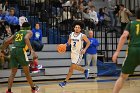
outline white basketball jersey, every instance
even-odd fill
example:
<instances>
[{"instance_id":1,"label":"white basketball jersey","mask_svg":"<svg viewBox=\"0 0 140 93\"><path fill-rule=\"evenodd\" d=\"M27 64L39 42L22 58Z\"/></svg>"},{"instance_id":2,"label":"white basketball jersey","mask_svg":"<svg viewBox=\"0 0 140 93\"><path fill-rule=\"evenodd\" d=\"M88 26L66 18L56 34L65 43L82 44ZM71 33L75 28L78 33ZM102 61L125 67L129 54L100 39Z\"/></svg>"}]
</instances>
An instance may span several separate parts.
<instances>
[{"instance_id":1,"label":"white basketball jersey","mask_svg":"<svg viewBox=\"0 0 140 93\"><path fill-rule=\"evenodd\" d=\"M81 50L82 48L83 50L83 38L82 40L83 34L81 32L79 35L75 35L73 31L70 35L71 39L71 52L74 53L78 53L79 54Z\"/></svg>"}]
</instances>

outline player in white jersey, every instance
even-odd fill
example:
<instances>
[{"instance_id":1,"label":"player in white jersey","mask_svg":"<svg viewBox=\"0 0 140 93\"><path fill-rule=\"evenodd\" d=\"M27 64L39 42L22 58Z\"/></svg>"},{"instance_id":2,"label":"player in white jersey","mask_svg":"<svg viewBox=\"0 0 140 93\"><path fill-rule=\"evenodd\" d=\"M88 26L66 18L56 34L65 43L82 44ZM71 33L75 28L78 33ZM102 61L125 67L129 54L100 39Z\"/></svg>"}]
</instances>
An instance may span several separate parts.
<instances>
[{"instance_id":1,"label":"player in white jersey","mask_svg":"<svg viewBox=\"0 0 140 93\"><path fill-rule=\"evenodd\" d=\"M71 33L69 37L68 42L67 41L66 46L70 45L71 43L71 59L72 63L69 69L69 71L66 78L64 82L59 83L60 86L63 87L65 86L69 79L72 75L74 70L76 70L80 71L85 74L85 77L88 78L89 74L89 70L87 69L82 68L84 67L79 66L80 61L81 62L83 55L86 51L89 46L90 46L90 42L85 34L81 33L82 28L83 26L82 22L78 21L76 21L76 23L75 21L73 25L74 29L74 32ZM85 40L86 44L85 48L83 48L83 43Z\"/></svg>"}]
</instances>

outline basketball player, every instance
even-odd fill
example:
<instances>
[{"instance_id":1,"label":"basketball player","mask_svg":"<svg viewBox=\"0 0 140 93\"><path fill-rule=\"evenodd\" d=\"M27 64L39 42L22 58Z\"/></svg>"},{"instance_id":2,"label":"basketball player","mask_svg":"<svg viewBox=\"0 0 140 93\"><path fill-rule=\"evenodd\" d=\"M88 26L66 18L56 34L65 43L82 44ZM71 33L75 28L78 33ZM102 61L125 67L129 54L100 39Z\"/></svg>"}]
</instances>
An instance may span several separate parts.
<instances>
[{"instance_id":1,"label":"basketball player","mask_svg":"<svg viewBox=\"0 0 140 93\"><path fill-rule=\"evenodd\" d=\"M81 61L84 53L85 53L87 49L90 45L90 42L85 34L82 34L81 31L83 26L82 22L78 21L75 21L73 25L74 29L74 33L73 31L69 36L68 43L67 41L66 46L69 46L71 43L71 59L72 63L69 69L69 71L66 78L64 82L59 83L60 86L63 87L65 86L69 79L72 75L73 71L76 70L80 71L85 74L85 76L87 79L89 75L89 71L87 68L86 70L80 66L78 65ZM84 49L83 47L83 41L87 42L86 43L86 45Z\"/></svg>"},{"instance_id":2,"label":"basketball player","mask_svg":"<svg viewBox=\"0 0 140 93\"><path fill-rule=\"evenodd\" d=\"M36 93L38 90L38 86L35 86L33 83L32 79L30 75L28 63L28 59L26 54L26 50L29 48L31 52L34 59L38 58L37 57L37 56L33 49L32 48L29 40L32 35L32 32L30 31L31 27L29 23L25 22L24 24L23 22L22 29L23 30L21 30L14 35L7 39L3 45L2 51L0 52L4 52L3 51L6 47L7 45L8 47L9 43L13 42L14 46L12 48L10 60L11 62L10 61L11 70L12 68L11 74L8 81L8 91L7 89L6 93L12 93L11 90L12 85L14 80L14 78L16 74L18 67L19 63L23 68L23 70L26 76L27 80L29 83L30 84L32 93Z\"/></svg>"},{"instance_id":3,"label":"basketball player","mask_svg":"<svg viewBox=\"0 0 140 93\"><path fill-rule=\"evenodd\" d=\"M113 61L116 62L118 56L124 44L127 39L128 36L130 36L130 41L128 47L128 53L124 63L122 67L122 72L120 76L116 82L113 90L113 93L119 93L119 92L123 86L123 85L125 81L131 73L132 75L134 71L137 66L140 65L140 56L139 58L140 54L140 8L138 8L136 12L136 17L138 18L134 21L131 21L131 22L127 24L126 29L125 28L124 32L120 38L120 41L119 41L117 49L115 53L112 58Z\"/></svg>"}]
</instances>

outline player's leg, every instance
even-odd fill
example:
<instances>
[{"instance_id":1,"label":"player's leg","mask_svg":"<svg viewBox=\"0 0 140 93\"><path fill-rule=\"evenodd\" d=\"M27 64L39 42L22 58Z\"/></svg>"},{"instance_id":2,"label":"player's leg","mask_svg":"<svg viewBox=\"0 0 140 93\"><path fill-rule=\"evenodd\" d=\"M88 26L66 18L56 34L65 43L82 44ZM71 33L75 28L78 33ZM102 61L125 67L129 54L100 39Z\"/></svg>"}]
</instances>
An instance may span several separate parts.
<instances>
[{"instance_id":1,"label":"player's leg","mask_svg":"<svg viewBox=\"0 0 140 93\"><path fill-rule=\"evenodd\" d=\"M69 69L69 71L67 75L65 80L63 82L59 83L59 86L64 87L65 87L66 84L72 75L73 73L74 68L73 70L73 65L71 65Z\"/></svg>"},{"instance_id":2,"label":"player's leg","mask_svg":"<svg viewBox=\"0 0 140 93\"><path fill-rule=\"evenodd\" d=\"M32 78L30 74L29 67L30 66L23 66L23 70L25 74L27 80L30 85L31 89L32 89L32 93L34 93L39 90L39 87L34 84Z\"/></svg>"},{"instance_id":3,"label":"player's leg","mask_svg":"<svg viewBox=\"0 0 140 93\"><path fill-rule=\"evenodd\" d=\"M74 68L74 64L72 64L69 69L69 71L66 77L65 82L69 82L68 81L72 75L73 73Z\"/></svg>"},{"instance_id":4,"label":"player's leg","mask_svg":"<svg viewBox=\"0 0 140 93\"><path fill-rule=\"evenodd\" d=\"M122 73L116 82L113 90L113 93L119 93L119 92L123 86L124 83L127 78L128 78L129 74L133 74L133 73L135 69L139 64L140 60L139 57L140 53L139 55L140 51L140 49L136 47L132 47L128 49L129 51L128 52L128 56L127 56L125 61L122 67Z\"/></svg>"},{"instance_id":5,"label":"player's leg","mask_svg":"<svg viewBox=\"0 0 140 93\"><path fill-rule=\"evenodd\" d=\"M11 90L14 79L15 76L18 68L18 64L15 58L16 55L15 54L14 48L11 53L10 61L11 73L8 80L8 91L5 93L12 93Z\"/></svg>"},{"instance_id":6,"label":"player's leg","mask_svg":"<svg viewBox=\"0 0 140 93\"><path fill-rule=\"evenodd\" d=\"M116 82L114 88L113 89L113 93L119 93L119 92L122 88L126 79L128 78L129 74L124 74L122 73Z\"/></svg>"},{"instance_id":7,"label":"player's leg","mask_svg":"<svg viewBox=\"0 0 140 93\"><path fill-rule=\"evenodd\" d=\"M72 64L74 65L72 66L74 70L77 70L83 73L85 72L85 69L82 67L76 64Z\"/></svg>"},{"instance_id":8,"label":"player's leg","mask_svg":"<svg viewBox=\"0 0 140 93\"><path fill-rule=\"evenodd\" d=\"M73 70L76 69L76 63L75 65L74 63L70 66L69 71L64 82L61 82L59 85L62 87L64 87L72 75L73 74ZM78 69L82 71L83 70L84 72L84 69L82 68L80 68Z\"/></svg>"},{"instance_id":9,"label":"player's leg","mask_svg":"<svg viewBox=\"0 0 140 93\"><path fill-rule=\"evenodd\" d=\"M8 80L8 91L5 93L12 93L11 90L13 84L14 78L16 74L17 70L17 68L12 68L11 73Z\"/></svg>"},{"instance_id":10,"label":"player's leg","mask_svg":"<svg viewBox=\"0 0 140 93\"><path fill-rule=\"evenodd\" d=\"M21 49L18 49L17 54L21 55L17 58L17 59L19 63L22 67L25 74L27 80L31 87L32 91L32 93L34 93L38 91L39 90L38 86L35 86L33 82L32 78L30 74L29 67L29 62L27 57L27 53L24 51L23 51L22 47Z\"/></svg>"},{"instance_id":11,"label":"player's leg","mask_svg":"<svg viewBox=\"0 0 140 93\"><path fill-rule=\"evenodd\" d=\"M31 87L34 87L34 85L30 74L29 67L27 66L22 66L24 72L27 80Z\"/></svg>"},{"instance_id":12,"label":"player's leg","mask_svg":"<svg viewBox=\"0 0 140 93\"><path fill-rule=\"evenodd\" d=\"M80 64L81 60L82 62L83 55L75 54L73 54L74 58L72 58L72 63L74 64L73 69L80 71L85 74L85 76L86 80L89 76L89 69L85 69L77 64ZM76 58L76 56L77 56L77 57Z\"/></svg>"}]
</instances>

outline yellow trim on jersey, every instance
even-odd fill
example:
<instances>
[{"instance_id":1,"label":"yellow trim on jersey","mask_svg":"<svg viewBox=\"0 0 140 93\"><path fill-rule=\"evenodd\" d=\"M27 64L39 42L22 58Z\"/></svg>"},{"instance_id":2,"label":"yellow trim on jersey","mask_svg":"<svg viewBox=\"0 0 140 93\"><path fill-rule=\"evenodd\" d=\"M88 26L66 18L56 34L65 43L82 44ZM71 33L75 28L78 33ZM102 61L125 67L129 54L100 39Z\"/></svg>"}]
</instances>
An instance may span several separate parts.
<instances>
[{"instance_id":1,"label":"yellow trim on jersey","mask_svg":"<svg viewBox=\"0 0 140 93\"><path fill-rule=\"evenodd\" d=\"M26 61L29 61L27 54L26 50L27 51L28 50L28 46L26 44L25 48L23 48L24 53Z\"/></svg>"},{"instance_id":2,"label":"yellow trim on jersey","mask_svg":"<svg viewBox=\"0 0 140 93\"><path fill-rule=\"evenodd\" d=\"M25 49L26 52L28 50L28 46L26 45L24 49Z\"/></svg>"},{"instance_id":3,"label":"yellow trim on jersey","mask_svg":"<svg viewBox=\"0 0 140 93\"><path fill-rule=\"evenodd\" d=\"M128 48L127 46L126 55L128 55ZM128 40L128 46L130 42L130 37Z\"/></svg>"},{"instance_id":4,"label":"yellow trim on jersey","mask_svg":"<svg viewBox=\"0 0 140 93\"><path fill-rule=\"evenodd\" d=\"M140 21L140 19L136 19L136 21Z\"/></svg>"}]
</instances>

